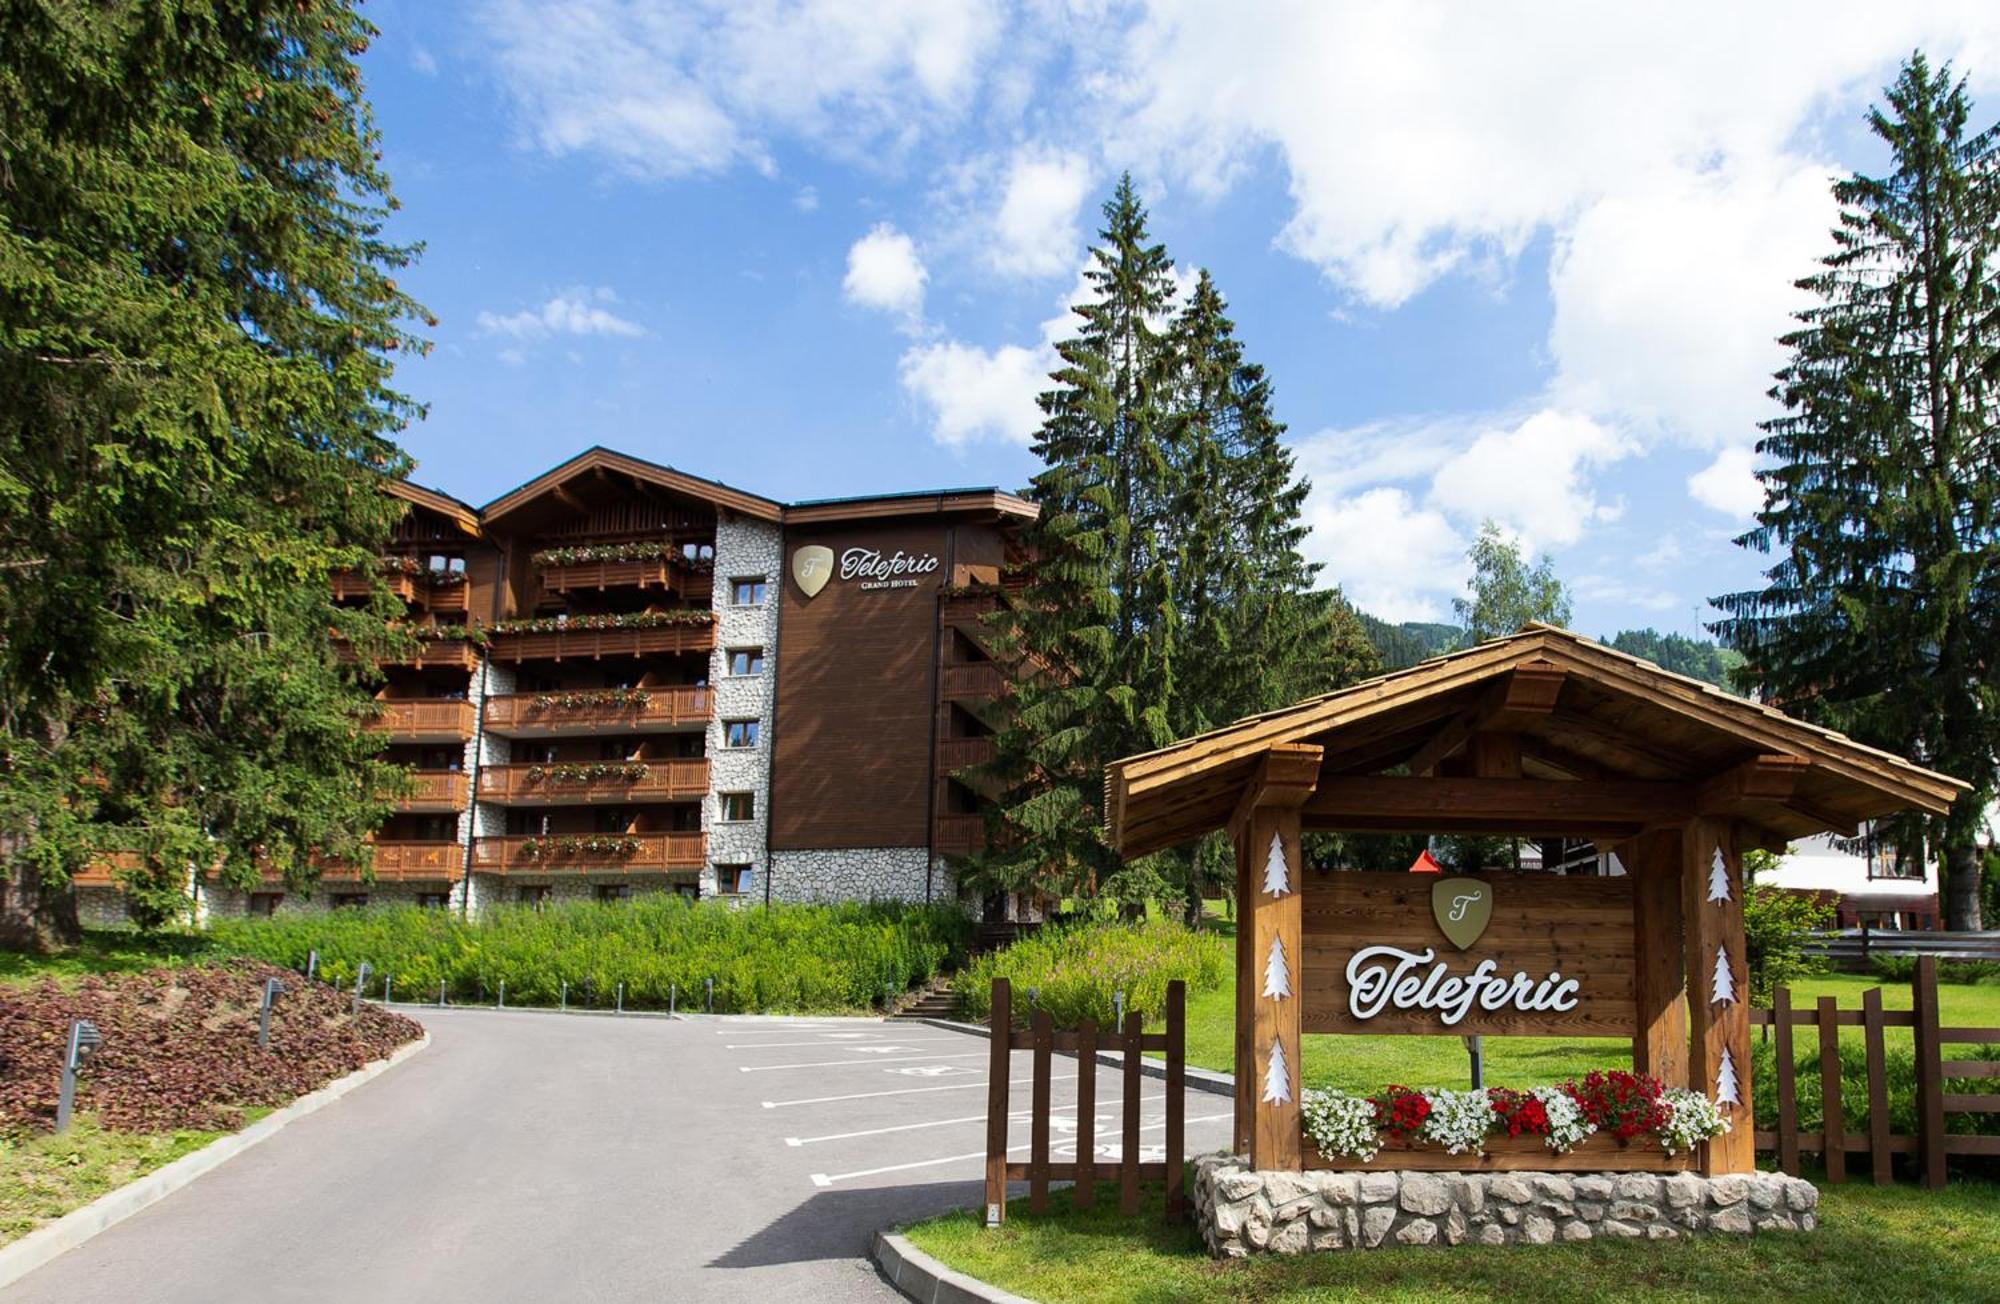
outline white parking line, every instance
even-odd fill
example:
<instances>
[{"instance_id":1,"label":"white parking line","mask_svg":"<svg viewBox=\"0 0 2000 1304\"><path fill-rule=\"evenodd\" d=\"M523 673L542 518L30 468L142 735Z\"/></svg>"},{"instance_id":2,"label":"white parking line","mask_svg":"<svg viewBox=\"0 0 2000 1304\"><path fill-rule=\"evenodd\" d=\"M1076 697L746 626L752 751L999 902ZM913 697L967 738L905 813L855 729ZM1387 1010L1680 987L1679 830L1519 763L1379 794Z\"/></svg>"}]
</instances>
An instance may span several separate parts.
<instances>
[{"instance_id":1,"label":"white parking line","mask_svg":"<svg viewBox=\"0 0 2000 1304\"><path fill-rule=\"evenodd\" d=\"M917 1161L834 1175L816 1173L811 1175L811 1181L815 1186L824 1188L841 1181L944 1164L985 1159L985 1150L964 1154ZM1008 1147L1008 1153L1029 1148L1029 1142Z\"/></svg>"},{"instance_id":2,"label":"white parking line","mask_svg":"<svg viewBox=\"0 0 2000 1304\"><path fill-rule=\"evenodd\" d=\"M739 1066L739 1071L745 1073L794 1069L836 1067L866 1067L884 1064L918 1062L932 1062L951 1059L985 1058L991 1053L985 1050L959 1054L930 1056L925 1055L879 1060L860 1059L837 1061L826 1061L776 1065Z\"/></svg>"},{"instance_id":3,"label":"white parking line","mask_svg":"<svg viewBox=\"0 0 2000 1304\"><path fill-rule=\"evenodd\" d=\"M784 1142L791 1147L872 1136L940 1126L986 1121L988 1115L982 1114L898 1125L850 1132L810 1137L787 1137ZM1031 1110L1009 1113L1010 1120L1031 1117ZM1077 1106L1073 1104L1052 1107L1052 1113L1074 1110Z\"/></svg>"},{"instance_id":4,"label":"white parking line","mask_svg":"<svg viewBox=\"0 0 2000 1304\"><path fill-rule=\"evenodd\" d=\"M739 1043L725 1044L723 1050L810 1047L828 1048L845 1048L849 1046L871 1045L878 1041L888 1043L898 1043L899 1039L891 1038L871 1038L851 1037L846 1034L831 1034L842 1039L830 1044L827 1040L762 1043ZM939 1041L935 1042L915 1043L918 1045L959 1044ZM899 1044L909 1045L905 1042Z\"/></svg>"},{"instance_id":5,"label":"white parking line","mask_svg":"<svg viewBox=\"0 0 2000 1304\"><path fill-rule=\"evenodd\" d=\"M836 1095L785 1101L761 1101L763 1108L770 1109L903 1095L965 1090L985 1087L989 1084L983 1079L978 1082L919 1088L894 1089L882 1091ZM1010 1081L1010 1087L1031 1083L1031 1079L1024 1078Z\"/></svg>"}]
</instances>

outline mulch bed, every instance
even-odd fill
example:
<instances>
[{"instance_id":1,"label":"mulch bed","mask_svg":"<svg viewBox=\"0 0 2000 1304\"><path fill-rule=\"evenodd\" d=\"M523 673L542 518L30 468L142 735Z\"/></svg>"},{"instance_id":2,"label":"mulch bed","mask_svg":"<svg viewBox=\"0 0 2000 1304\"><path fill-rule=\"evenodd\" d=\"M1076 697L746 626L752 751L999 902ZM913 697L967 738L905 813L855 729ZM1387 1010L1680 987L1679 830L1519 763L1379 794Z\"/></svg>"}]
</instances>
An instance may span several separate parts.
<instances>
[{"instance_id":1,"label":"mulch bed","mask_svg":"<svg viewBox=\"0 0 2000 1304\"><path fill-rule=\"evenodd\" d=\"M388 1054L423 1034L419 1023L367 1004L352 1016L348 994L263 962L237 961L87 979L67 990L53 982L0 994L0 1131L50 1130L55 1118L63 1053L71 1020L87 1017L105 1037L78 1075L77 1111L116 1131L222 1130L241 1125L240 1108L281 1105ZM287 985L273 1006L270 1050L259 1050L256 1037L263 980L275 976Z\"/></svg>"}]
</instances>

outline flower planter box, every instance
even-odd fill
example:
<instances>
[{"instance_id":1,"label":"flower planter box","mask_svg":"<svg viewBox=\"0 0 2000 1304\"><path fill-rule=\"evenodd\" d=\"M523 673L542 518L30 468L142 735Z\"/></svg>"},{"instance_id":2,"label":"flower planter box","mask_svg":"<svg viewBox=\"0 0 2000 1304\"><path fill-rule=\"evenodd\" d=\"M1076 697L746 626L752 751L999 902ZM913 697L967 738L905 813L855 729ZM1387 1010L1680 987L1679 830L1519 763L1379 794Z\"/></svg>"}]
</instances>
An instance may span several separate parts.
<instances>
[{"instance_id":1,"label":"flower planter box","mask_svg":"<svg viewBox=\"0 0 2000 1304\"><path fill-rule=\"evenodd\" d=\"M528 737L594 733L603 730L639 731L705 725L712 714L712 695L706 686L648 687L645 702L586 702L572 706L561 703L559 694L497 694L487 699L485 726L491 732L513 736Z\"/></svg>"},{"instance_id":2,"label":"flower planter box","mask_svg":"<svg viewBox=\"0 0 2000 1304\"><path fill-rule=\"evenodd\" d=\"M597 659L607 656L627 656L657 653L708 652L715 647L715 631L712 623L526 632L500 632L492 635L493 654L497 660L512 662L531 659Z\"/></svg>"},{"instance_id":3,"label":"flower planter box","mask_svg":"<svg viewBox=\"0 0 2000 1304\"><path fill-rule=\"evenodd\" d=\"M1390 1139L1372 1160L1363 1161L1347 1156L1323 1157L1308 1138L1301 1141L1305 1168L1313 1170L1374 1171L1382 1170L1439 1171L1677 1172L1692 1169L1697 1165L1698 1150L1667 1155L1656 1138L1642 1137L1623 1142L1605 1133L1593 1133L1567 1153L1555 1153L1540 1136L1488 1137L1483 1153L1452 1154L1437 1146Z\"/></svg>"}]
</instances>

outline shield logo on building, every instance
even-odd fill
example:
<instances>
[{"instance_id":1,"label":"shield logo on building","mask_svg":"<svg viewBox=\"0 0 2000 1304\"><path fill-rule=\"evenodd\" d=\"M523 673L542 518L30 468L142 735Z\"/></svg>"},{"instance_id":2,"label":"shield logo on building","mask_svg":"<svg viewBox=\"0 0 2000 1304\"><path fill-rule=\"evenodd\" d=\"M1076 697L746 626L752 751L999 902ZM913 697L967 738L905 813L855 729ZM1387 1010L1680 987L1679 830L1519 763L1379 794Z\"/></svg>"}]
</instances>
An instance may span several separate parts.
<instances>
[{"instance_id":1,"label":"shield logo on building","mask_svg":"<svg viewBox=\"0 0 2000 1304\"><path fill-rule=\"evenodd\" d=\"M1433 914L1440 928L1451 943L1460 950L1468 949L1485 931L1490 921L1493 906L1492 887L1489 882L1467 877L1442 878L1432 885L1431 893Z\"/></svg>"},{"instance_id":2,"label":"shield logo on building","mask_svg":"<svg viewBox=\"0 0 2000 1304\"><path fill-rule=\"evenodd\" d=\"M794 580L808 599L816 596L831 577L833 566L833 551L824 545L805 545L795 551L792 562L792 572Z\"/></svg>"}]
</instances>

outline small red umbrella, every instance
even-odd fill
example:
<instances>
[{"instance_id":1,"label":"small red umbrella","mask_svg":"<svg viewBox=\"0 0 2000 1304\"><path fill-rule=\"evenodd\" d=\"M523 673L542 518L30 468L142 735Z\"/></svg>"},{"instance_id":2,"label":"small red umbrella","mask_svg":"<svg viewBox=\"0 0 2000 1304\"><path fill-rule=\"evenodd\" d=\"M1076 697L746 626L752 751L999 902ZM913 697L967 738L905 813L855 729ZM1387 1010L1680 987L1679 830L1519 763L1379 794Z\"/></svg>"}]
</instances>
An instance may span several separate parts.
<instances>
[{"instance_id":1,"label":"small red umbrella","mask_svg":"<svg viewBox=\"0 0 2000 1304\"><path fill-rule=\"evenodd\" d=\"M1416 873L1443 873L1443 867L1431 854L1427 848L1420 855L1410 866L1409 872Z\"/></svg>"}]
</instances>

